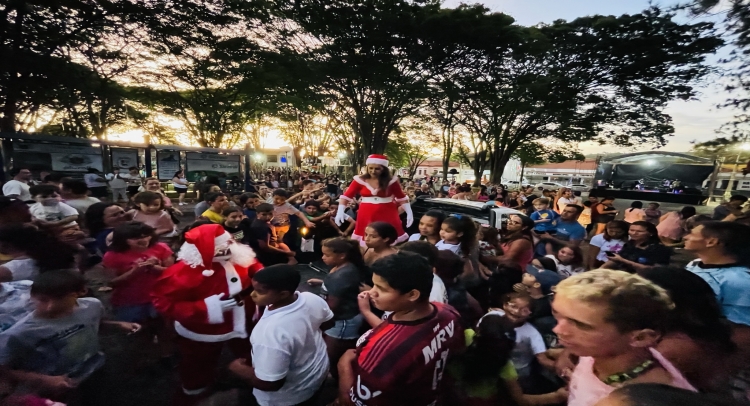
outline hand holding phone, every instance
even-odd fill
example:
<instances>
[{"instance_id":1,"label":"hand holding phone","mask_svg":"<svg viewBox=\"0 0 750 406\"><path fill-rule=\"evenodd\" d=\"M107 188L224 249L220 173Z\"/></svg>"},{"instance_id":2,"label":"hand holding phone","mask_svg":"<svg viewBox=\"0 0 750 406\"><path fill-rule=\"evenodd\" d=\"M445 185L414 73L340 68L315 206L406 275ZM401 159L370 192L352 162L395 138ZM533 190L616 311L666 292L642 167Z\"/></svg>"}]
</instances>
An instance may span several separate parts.
<instances>
[{"instance_id":1,"label":"hand holding phone","mask_svg":"<svg viewBox=\"0 0 750 406\"><path fill-rule=\"evenodd\" d=\"M613 257L617 254L615 252L611 251L605 251L605 255L608 257Z\"/></svg>"}]
</instances>

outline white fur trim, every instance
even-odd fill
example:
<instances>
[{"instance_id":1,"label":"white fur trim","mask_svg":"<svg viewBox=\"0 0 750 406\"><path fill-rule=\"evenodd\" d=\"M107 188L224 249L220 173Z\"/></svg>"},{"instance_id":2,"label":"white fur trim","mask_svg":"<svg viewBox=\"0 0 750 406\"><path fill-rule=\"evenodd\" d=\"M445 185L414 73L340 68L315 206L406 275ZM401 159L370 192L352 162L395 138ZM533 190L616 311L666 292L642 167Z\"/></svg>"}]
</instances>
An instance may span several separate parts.
<instances>
[{"instance_id":1,"label":"white fur trim","mask_svg":"<svg viewBox=\"0 0 750 406\"><path fill-rule=\"evenodd\" d=\"M224 317L222 308L220 302L220 298L224 295L214 295L204 299L204 303L206 304L209 324L220 324L224 322Z\"/></svg>"},{"instance_id":2,"label":"white fur trim","mask_svg":"<svg viewBox=\"0 0 750 406\"><path fill-rule=\"evenodd\" d=\"M236 338L247 338L246 332L233 331L223 334L212 335L208 334L201 334L190 331L178 322L175 320L175 330L180 336L194 341L203 342L221 342Z\"/></svg>"},{"instance_id":3,"label":"white fur trim","mask_svg":"<svg viewBox=\"0 0 750 406\"><path fill-rule=\"evenodd\" d=\"M204 266L202 257L196 245L188 243L184 243L180 249L177 256L177 259L182 261L186 264L193 268L201 266ZM207 265L210 266L210 264Z\"/></svg>"},{"instance_id":4,"label":"white fur trim","mask_svg":"<svg viewBox=\"0 0 750 406\"><path fill-rule=\"evenodd\" d=\"M344 195L342 195L338 198L341 200L351 201L354 200Z\"/></svg>"},{"instance_id":5,"label":"white fur trim","mask_svg":"<svg viewBox=\"0 0 750 406\"><path fill-rule=\"evenodd\" d=\"M400 181L400 178L396 175L394 175L392 179L389 182L389 186L395 183Z\"/></svg>"},{"instance_id":6,"label":"white fur trim","mask_svg":"<svg viewBox=\"0 0 750 406\"><path fill-rule=\"evenodd\" d=\"M232 236L227 232L225 232L225 233L219 236L215 237L214 243L214 247L219 247L226 244L226 243L232 239Z\"/></svg>"},{"instance_id":7,"label":"white fur trim","mask_svg":"<svg viewBox=\"0 0 750 406\"><path fill-rule=\"evenodd\" d=\"M212 276L215 272L213 270L209 270L207 269L203 271L202 270L202 275L206 277L208 277Z\"/></svg>"},{"instance_id":8,"label":"white fur trim","mask_svg":"<svg viewBox=\"0 0 750 406\"><path fill-rule=\"evenodd\" d=\"M406 196L400 199L395 199L395 202L408 202L410 197Z\"/></svg>"},{"instance_id":9,"label":"white fur trim","mask_svg":"<svg viewBox=\"0 0 750 406\"><path fill-rule=\"evenodd\" d=\"M389 161L384 159L376 158L368 158L366 161L366 165L375 164L381 165L387 167L389 166Z\"/></svg>"}]
</instances>

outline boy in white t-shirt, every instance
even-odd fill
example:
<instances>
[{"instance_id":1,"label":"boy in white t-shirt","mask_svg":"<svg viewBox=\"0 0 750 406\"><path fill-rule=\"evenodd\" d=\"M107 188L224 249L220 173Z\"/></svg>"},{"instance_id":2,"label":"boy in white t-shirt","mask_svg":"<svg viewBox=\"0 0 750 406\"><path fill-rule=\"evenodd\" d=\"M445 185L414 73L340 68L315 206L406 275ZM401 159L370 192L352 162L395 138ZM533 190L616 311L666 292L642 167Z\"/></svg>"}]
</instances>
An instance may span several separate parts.
<instances>
[{"instance_id":1,"label":"boy in white t-shirt","mask_svg":"<svg viewBox=\"0 0 750 406\"><path fill-rule=\"evenodd\" d=\"M280 264L267 267L255 274L252 282L254 291L250 295L257 306L265 306L266 310L251 334L252 360L236 359L229 367L231 371L248 382L254 388L253 393L260 406L299 405L315 405L321 388L329 370L329 361L322 332L333 325L333 313L322 298L309 292L301 293L296 291L301 279L295 266Z\"/></svg>"},{"instance_id":2,"label":"boy in white t-shirt","mask_svg":"<svg viewBox=\"0 0 750 406\"><path fill-rule=\"evenodd\" d=\"M30 187L30 193L33 199L37 202L29 207L30 212L36 220L50 226L60 226L64 228L77 226L77 221L79 214L77 210L61 201L60 191L57 187L52 185L43 184Z\"/></svg>"},{"instance_id":3,"label":"boy in white t-shirt","mask_svg":"<svg viewBox=\"0 0 750 406\"><path fill-rule=\"evenodd\" d=\"M496 314L504 317L511 321L516 333L516 345L511 354L511 359L518 373L519 382L526 393L530 393L534 388L534 384L538 377L533 374L532 365L535 359L544 367L554 370L554 361L545 356L547 349L543 337L535 327L528 322L531 312L531 297L526 293L513 292L499 297L493 297L491 304L497 307L489 307L489 314Z\"/></svg>"}]
</instances>

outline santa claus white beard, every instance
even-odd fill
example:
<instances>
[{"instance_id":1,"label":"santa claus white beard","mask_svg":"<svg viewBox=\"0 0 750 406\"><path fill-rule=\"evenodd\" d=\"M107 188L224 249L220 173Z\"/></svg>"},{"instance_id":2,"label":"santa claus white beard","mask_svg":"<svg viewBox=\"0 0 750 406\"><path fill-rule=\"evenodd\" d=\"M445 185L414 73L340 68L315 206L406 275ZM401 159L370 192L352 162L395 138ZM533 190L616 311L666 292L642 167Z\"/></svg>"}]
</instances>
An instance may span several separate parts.
<instances>
[{"instance_id":1,"label":"santa claus white beard","mask_svg":"<svg viewBox=\"0 0 750 406\"><path fill-rule=\"evenodd\" d=\"M220 260L226 260L232 263L241 267L247 267L253 264L255 260L255 254L253 250L249 246L238 243L234 243L229 248L229 255L225 257L214 258Z\"/></svg>"}]
</instances>

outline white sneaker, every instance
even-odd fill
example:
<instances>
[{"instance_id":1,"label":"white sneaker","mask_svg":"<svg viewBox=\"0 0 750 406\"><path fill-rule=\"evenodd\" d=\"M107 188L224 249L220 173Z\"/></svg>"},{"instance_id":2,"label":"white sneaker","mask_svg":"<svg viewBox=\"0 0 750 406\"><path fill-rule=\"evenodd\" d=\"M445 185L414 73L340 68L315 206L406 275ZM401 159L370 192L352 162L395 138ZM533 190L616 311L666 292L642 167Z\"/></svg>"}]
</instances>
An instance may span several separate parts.
<instances>
[{"instance_id":1,"label":"white sneaker","mask_svg":"<svg viewBox=\"0 0 750 406\"><path fill-rule=\"evenodd\" d=\"M181 206L185 205L185 203L180 203L177 205Z\"/></svg>"}]
</instances>

